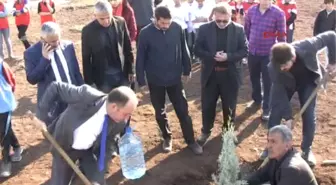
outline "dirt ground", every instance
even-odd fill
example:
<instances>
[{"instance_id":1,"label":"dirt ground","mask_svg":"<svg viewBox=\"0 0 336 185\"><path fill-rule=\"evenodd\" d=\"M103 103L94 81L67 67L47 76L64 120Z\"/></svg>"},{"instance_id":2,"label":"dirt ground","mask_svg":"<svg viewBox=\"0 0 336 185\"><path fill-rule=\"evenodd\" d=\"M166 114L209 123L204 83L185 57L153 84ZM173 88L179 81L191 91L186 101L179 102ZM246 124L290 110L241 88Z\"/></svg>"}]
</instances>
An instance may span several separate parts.
<instances>
[{"instance_id":1,"label":"dirt ground","mask_svg":"<svg viewBox=\"0 0 336 185\"><path fill-rule=\"evenodd\" d=\"M161 137L155 120L154 113L147 94L142 96L142 103L132 118L132 124L136 131L142 138L146 154L147 173L142 179L135 181L128 181L122 177L119 159L114 159L107 176L108 184L169 185L212 185L211 174L216 171L216 163L222 143L219 135L222 116L219 108L215 126L210 143L205 146L203 156L195 156L187 149L182 137L179 124L171 105L167 103L169 119L174 140L173 152L169 154L161 153ZM29 110L35 111L36 101L36 87L27 83L23 61L16 62L8 61L15 73L17 81L16 99L20 102L13 118L14 130L25 150L22 161L13 165L13 175L6 179L0 179L0 183L4 185L15 185L19 184L28 185L46 184L50 176L51 156L48 152L48 145L43 139L42 135L29 120L25 113ZM320 185L335 185L336 168L320 166L323 160L332 159L336 156L336 137L335 133L336 121L336 83L334 79L329 85L326 94L319 92L317 111L317 126L316 135L313 147L318 163L314 170ZM255 166L261 163L256 160L266 144L266 132L265 125L259 119L261 112L249 113L244 110L245 106L251 99L251 91L247 68L244 72L244 83L240 91L237 113L237 130L239 142L237 149L241 163L248 166ZM83 8L58 10L56 19L63 29L62 38L74 41L76 47L78 60L81 61L80 33L77 29L87 23L93 18L91 8ZM302 39L312 35L312 27L316 14L319 9L320 1L316 0L305 1L298 0L298 17L295 34L295 39ZM199 66L194 66L193 70L194 74L191 82L185 86L191 115L193 120L196 136L200 135L201 126L200 95L200 83ZM34 42L38 41L40 24L38 17L35 13L32 17L32 23L28 31L28 38ZM15 54L21 57L24 49L17 37L17 29L11 24L11 35ZM298 122L294 131L295 139L295 146L299 148L301 141L301 123ZM295 98L292 102L296 112L298 112L298 102Z\"/></svg>"}]
</instances>

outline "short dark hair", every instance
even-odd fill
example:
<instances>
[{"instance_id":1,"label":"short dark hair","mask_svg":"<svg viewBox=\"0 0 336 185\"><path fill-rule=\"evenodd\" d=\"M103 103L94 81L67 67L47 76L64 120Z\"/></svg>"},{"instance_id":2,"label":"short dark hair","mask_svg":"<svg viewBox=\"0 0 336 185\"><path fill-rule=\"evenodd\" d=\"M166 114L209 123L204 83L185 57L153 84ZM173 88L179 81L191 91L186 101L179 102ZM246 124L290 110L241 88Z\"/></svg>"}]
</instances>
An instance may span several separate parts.
<instances>
[{"instance_id":1,"label":"short dark hair","mask_svg":"<svg viewBox=\"0 0 336 185\"><path fill-rule=\"evenodd\" d=\"M127 104L130 99L128 95L120 90L119 88L116 88L111 91L110 92L107 97L108 104L109 103L113 103L117 104L117 106L122 108L123 107Z\"/></svg>"},{"instance_id":2,"label":"short dark hair","mask_svg":"<svg viewBox=\"0 0 336 185\"><path fill-rule=\"evenodd\" d=\"M328 3L335 4L335 0L324 0L324 4L330 4Z\"/></svg>"},{"instance_id":3,"label":"short dark hair","mask_svg":"<svg viewBox=\"0 0 336 185\"><path fill-rule=\"evenodd\" d=\"M289 61L294 57L295 57L295 51L294 47L290 44L285 42L280 42L275 44L274 44L271 49L270 55L270 59L273 64L280 65L287 63Z\"/></svg>"},{"instance_id":4,"label":"short dark hair","mask_svg":"<svg viewBox=\"0 0 336 185\"><path fill-rule=\"evenodd\" d=\"M171 13L169 9L170 8L168 8L165 6L159 6L155 8L155 13L154 11L155 17L158 20L162 18L165 19L172 19Z\"/></svg>"}]
</instances>

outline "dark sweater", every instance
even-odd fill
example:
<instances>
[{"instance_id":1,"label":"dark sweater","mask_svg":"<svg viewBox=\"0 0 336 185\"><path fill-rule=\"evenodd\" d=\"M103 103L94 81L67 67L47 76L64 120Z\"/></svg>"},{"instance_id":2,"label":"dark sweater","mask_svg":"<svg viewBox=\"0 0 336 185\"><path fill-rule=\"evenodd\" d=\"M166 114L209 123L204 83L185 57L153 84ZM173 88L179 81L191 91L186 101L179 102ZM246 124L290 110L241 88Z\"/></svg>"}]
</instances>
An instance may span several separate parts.
<instances>
[{"instance_id":1,"label":"dark sweater","mask_svg":"<svg viewBox=\"0 0 336 185\"><path fill-rule=\"evenodd\" d=\"M151 20L152 17L153 19L154 5L154 1L152 0L128 0L128 1L133 9L134 11L136 22L137 26L142 27L147 25L150 24Z\"/></svg>"},{"instance_id":2,"label":"dark sweater","mask_svg":"<svg viewBox=\"0 0 336 185\"><path fill-rule=\"evenodd\" d=\"M181 27L173 21L168 30L164 31L157 29L153 23L147 26L141 30L139 37L137 52L136 68L136 72L137 80L140 86L146 85L145 78L146 73L147 82L150 83L161 86L168 86L175 85L181 81L181 75L189 75L191 70L191 64L189 52L187 46L185 39L184 32Z\"/></svg>"},{"instance_id":3,"label":"dark sweater","mask_svg":"<svg viewBox=\"0 0 336 185\"><path fill-rule=\"evenodd\" d=\"M336 31L336 10L334 10L328 15L326 10L320 11L316 18L314 25L314 36L315 36L326 31Z\"/></svg>"}]
</instances>

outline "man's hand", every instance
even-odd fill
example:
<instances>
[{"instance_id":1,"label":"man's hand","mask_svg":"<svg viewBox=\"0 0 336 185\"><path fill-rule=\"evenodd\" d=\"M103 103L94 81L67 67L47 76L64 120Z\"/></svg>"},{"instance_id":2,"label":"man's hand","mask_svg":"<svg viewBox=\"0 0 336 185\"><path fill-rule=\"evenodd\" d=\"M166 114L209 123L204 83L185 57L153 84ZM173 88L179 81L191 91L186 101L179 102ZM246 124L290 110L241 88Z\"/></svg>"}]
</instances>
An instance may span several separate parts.
<instances>
[{"instance_id":1,"label":"man's hand","mask_svg":"<svg viewBox=\"0 0 336 185\"><path fill-rule=\"evenodd\" d=\"M53 49L51 48L53 47L46 43L43 43L42 48L42 53L43 57L49 60L50 60L49 54Z\"/></svg>"},{"instance_id":2,"label":"man's hand","mask_svg":"<svg viewBox=\"0 0 336 185\"><path fill-rule=\"evenodd\" d=\"M182 78L183 83L188 83L190 81L191 77L191 75L183 75Z\"/></svg>"},{"instance_id":3,"label":"man's hand","mask_svg":"<svg viewBox=\"0 0 336 185\"><path fill-rule=\"evenodd\" d=\"M227 54L222 51L218 51L220 52L217 52L214 58L217 62L223 62L227 61Z\"/></svg>"},{"instance_id":4,"label":"man's hand","mask_svg":"<svg viewBox=\"0 0 336 185\"><path fill-rule=\"evenodd\" d=\"M133 83L135 80L136 75L134 74L129 74L128 77L129 82Z\"/></svg>"},{"instance_id":5,"label":"man's hand","mask_svg":"<svg viewBox=\"0 0 336 185\"><path fill-rule=\"evenodd\" d=\"M328 64L327 69L328 74L330 75L331 79L335 77L336 75L336 64Z\"/></svg>"},{"instance_id":6,"label":"man's hand","mask_svg":"<svg viewBox=\"0 0 336 185\"><path fill-rule=\"evenodd\" d=\"M288 128L293 129L293 121L294 120L290 119L285 121L282 123L288 127Z\"/></svg>"}]
</instances>

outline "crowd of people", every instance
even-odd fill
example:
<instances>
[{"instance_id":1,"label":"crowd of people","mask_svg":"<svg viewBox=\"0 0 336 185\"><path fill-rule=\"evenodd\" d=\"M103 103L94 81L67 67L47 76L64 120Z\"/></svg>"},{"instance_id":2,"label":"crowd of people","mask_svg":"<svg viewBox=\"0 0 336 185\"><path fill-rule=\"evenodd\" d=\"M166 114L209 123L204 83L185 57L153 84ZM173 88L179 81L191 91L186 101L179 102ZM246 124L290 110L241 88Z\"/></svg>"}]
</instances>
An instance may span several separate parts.
<instances>
[{"instance_id":1,"label":"crowd of people","mask_svg":"<svg viewBox=\"0 0 336 185\"><path fill-rule=\"evenodd\" d=\"M167 94L176 112L186 144L197 155L201 155L205 144L209 140L214 123L218 98L220 97L223 114L223 132L235 121L238 94L242 80L242 67L247 62L252 87L251 102L246 107L248 111L262 109L261 119L267 123L269 131L267 148L261 154L260 159L271 158L269 162L248 179L249 185L260 184L269 181L273 184L304 185L317 185L316 180L309 166L313 167L317 164L312 150L316 121L316 95L302 116L303 136L300 155L292 146L292 134L288 125L292 125L293 117L290 101L294 93L298 93L301 107L308 101L309 97L326 76L336 74L336 12L333 0L324 0L325 8L318 14L314 26L313 37L293 42L294 38L295 21L298 15L296 4L293 0L276 1L268 0L253 1L197 0L164 0L160 1L146 0L98 0L94 7L95 19L83 27L81 34L83 72L81 74L73 42L61 39L61 29L54 17L56 11L54 2L50 0L42 0L38 5L38 12L41 17L41 40L36 43L29 43L26 33L30 23L30 8L27 0L17 0L11 10L0 0L0 98L0 125L3 161L1 166L0 177L7 177L11 175L11 162L21 161L23 151L12 129L11 116L16 106L14 94L15 80L10 69L4 60L3 39L7 46L9 58L14 58L10 39L8 17L13 15L19 32L18 36L26 49L23 54L27 81L33 85L37 85L37 105L36 116L46 124L49 131L73 161L78 161L83 173L93 182L104 185L104 175L111 159L118 155L118 141L130 123L130 117L138 103L134 90L136 83L142 93L148 89L155 116L163 138L162 149L166 152L171 152L173 145L172 135L165 109L165 99ZM192 78L192 62L201 63L201 80L202 128L200 137L195 139L192 118L189 114L187 99L183 85ZM68 185L72 177L72 170L56 151L52 150L52 166L51 185ZM321 66L315 55L322 50L326 51L329 63L326 68ZM108 147L105 157L105 166L103 170L98 169L100 147ZM106 122L108 122L108 143L101 144L100 139ZM10 147L14 148L14 154L9 154ZM287 126L279 125L283 122Z\"/></svg>"}]
</instances>

